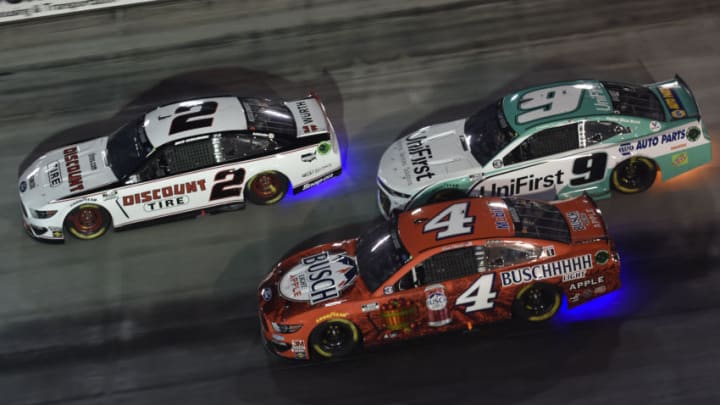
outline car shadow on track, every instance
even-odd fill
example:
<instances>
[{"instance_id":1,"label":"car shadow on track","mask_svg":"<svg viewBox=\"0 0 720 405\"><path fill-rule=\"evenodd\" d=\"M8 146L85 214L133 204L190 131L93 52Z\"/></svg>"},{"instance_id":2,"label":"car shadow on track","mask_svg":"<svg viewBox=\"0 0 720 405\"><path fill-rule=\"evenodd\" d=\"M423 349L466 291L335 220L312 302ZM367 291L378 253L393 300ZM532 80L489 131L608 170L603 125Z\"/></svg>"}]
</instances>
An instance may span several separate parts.
<instances>
[{"instance_id":1,"label":"car shadow on track","mask_svg":"<svg viewBox=\"0 0 720 405\"><path fill-rule=\"evenodd\" d=\"M515 76L510 80L497 87L497 83L492 83L493 91L480 99L464 103L452 105L435 110L404 127L401 131L395 135L399 138L425 126L445 122L466 118L482 108L495 102L504 96L526 88L549 83L584 79L609 80L642 84L656 81L639 60L634 63L623 62L623 68L617 71L609 71L601 70L589 60L584 63L573 60L565 60L561 58L554 58L542 61L522 73Z\"/></svg>"},{"instance_id":2,"label":"car shadow on track","mask_svg":"<svg viewBox=\"0 0 720 405\"><path fill-rule=\"evenodd\" d=\"M35 147L22 161L19 168L19 173L23 172L33 161L47 151L67 145L102 136L109 135L124 125L158 106L186 99L223 95L232 95L290 100L303 97L315 91L323 101L337 133L342 149L346 151L348 142L345 128L342 98L334 78L326 71L315 80L294 82L268 73L235 66L189 72L166 78L137 96L113 116L62 130L50 136Z\"/></svg>"}]
</instances>

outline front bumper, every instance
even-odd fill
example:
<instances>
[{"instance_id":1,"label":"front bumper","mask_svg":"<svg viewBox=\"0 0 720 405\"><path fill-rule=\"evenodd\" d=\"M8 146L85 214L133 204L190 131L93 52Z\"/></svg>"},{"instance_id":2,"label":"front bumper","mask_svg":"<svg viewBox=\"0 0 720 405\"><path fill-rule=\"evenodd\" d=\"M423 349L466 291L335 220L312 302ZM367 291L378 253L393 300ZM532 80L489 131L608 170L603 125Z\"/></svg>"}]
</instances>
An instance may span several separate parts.
<instances>
[{"instance_id":1,"label":"front bumper","mask_svg":"<svg viewBox=\"0 0 720 405\"><path fill-rule=\"evenodd\" d=\"M274 332L269 321L263 315L261 310L259 314L259 319L261 327L261 333L266 349L272 353L282 358L289 359L310 360L308 337L303 334L302 329L294 333L284 334Z\"/></svg>"},{"instance_id":2,"label":"front bumper","mask_svg":"<svg viewBox=\"0 0 720 405\"><path fill-rule=\"evenodd\" d=\"M64 234L62 226L57 226L52 219L37 219L29 217L29 211L22 203L21 207L23 226L30 237L36 240L54 242L60 242L64 241Z\"/></svg>"}]
</instances>

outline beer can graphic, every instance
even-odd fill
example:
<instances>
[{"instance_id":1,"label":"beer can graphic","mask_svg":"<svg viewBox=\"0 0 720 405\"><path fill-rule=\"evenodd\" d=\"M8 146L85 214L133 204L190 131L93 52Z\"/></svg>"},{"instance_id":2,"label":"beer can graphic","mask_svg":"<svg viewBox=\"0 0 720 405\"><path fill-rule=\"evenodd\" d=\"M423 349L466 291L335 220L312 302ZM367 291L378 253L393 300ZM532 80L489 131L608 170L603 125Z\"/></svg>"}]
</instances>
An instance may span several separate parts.
<instances>
[{"instance_id":1,"label":"beer can graphic","mask_svg":"<svg viewBox=\"0 0 720 405\"><path fill-rule=\"evenodd\" d=\"M445 287L441 284L433 284L425 288L426 304L428 311L428 325L434 327L439 327L449 324L452 320L448 306L447 297L445 293Z\"/></svg>"}]
</instances>

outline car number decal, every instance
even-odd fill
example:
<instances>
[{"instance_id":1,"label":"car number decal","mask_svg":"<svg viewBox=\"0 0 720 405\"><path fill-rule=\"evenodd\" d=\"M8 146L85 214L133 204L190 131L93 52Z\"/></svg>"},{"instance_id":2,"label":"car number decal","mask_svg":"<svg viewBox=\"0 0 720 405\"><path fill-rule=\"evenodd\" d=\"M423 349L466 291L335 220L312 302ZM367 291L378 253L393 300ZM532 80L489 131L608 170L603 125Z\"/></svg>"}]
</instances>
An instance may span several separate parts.
<instances>
[{"instance_id":1,"label":"car number decal","mask_svg":"<svg viewBox=\"0 0 720 405\"><path fill-rule=\"evenodd\" d=\"M201 128L210 127L213 123L213 119L212 115L216 112L219 103L212 101L208 101L200 104L181 106L176 109L174 114L182 114L175 117L171 123L169 131L169 135L173 135L177 133Z\"/></svg>"},{"instance_id":2,"label":"car number decal","mask_svg":"<svg viewBox=\"0 0 720 405\"><path fill-rule=\"evenodd\" d=\"M465 309L466 313L489 309L493 309L498 293L492 290L494 282L495 274L493 273L483 275L479 278L464 292L456 299L456 306L461 305L468 305Z\"/></svg>"},{"instance_id":3,"label":"car number decal","mask_svg":"<svg viewBox=\"0 0 720 405\"><path fill-rule=\"evenodd\" d=\"M556 86L529 92L525 94L518 104L518 109L525 112L516 116L516 121L521 124L526 123L540 119L571 112L577 109L580 103L583 89L573 86Z\"/></svg>"},{"instance_id":4,"label":"car number decal","mask_svg":"<svg viewBox=\"0 0 720 405\"><path fill-rule=\"evenodd\" d=\"M471 234L473 230L474 217L467 214L469 203L465 202L451 205L439 213L425 224L423 228L423 233L427 233L437 231L436 238L438 240L462 235Z\"/></svg>"},{"instance_id":5,"label":"car number decal","mask_svg":"<svg viewBox=\"0 0 720 405\"><path fill-rule=\"evenodd\" d=\"M570 181L570 185L577 186L597 181L604 178L607 164L607 153L594 153L594 154L575 159L572 170L573 174L582 176L572 178Z\"/></svg>"},{"instance_id":6,"label":"car number decal","mask_svg":"<svg viewBox=\"0 0 720 405\"><path fill-rule=\"evenodd\" d=\"M237 169L228 169L220 171L216 174L214 180L215 182L212 188L210 196L210 201L234 197L239 197L241 194L242 186L245 176L245 170L241 168Z\"/></svg>"}]
</instances>

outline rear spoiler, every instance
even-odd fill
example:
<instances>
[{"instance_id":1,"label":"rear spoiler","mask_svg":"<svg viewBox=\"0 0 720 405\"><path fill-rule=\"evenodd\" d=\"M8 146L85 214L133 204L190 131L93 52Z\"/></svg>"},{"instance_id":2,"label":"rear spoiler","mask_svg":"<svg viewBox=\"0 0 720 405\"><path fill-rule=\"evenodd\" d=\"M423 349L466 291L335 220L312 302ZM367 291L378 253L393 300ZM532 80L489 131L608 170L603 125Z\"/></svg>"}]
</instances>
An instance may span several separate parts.
<instances>
[{"instance_id":1,"label":"rear spoiler","mask_svg":"<svg viewBox=\"0 0 720 405\"><path fill-rule=\"evenodd\" d=\"M590 243L601 240L609 240L606 223L596 203L586 192L581 195L573 199L553 202L552 204L558 206L570 230L571 244L577 244Z\"/></svg>"},{"instance_id":2,"label":"rear spoiler","mask_svg":"<svg viewBox=\"0 0 720 405\"><path fill-rule=\"evenodd\" d=\"M331 132L331 127L324 107L317 95L311 94L305 98L298 100L286 101L285 104L291 112L295 120L298 131L298 138Z\"/></svg>"},{"instance_id":3,"label":"rear spoiler","mask_svg":"<svg viewBox=\"0 0 720 405\"><path fill-rule=\"evenodd\" d=\"M698 120L701 116L700 110L695 97L692 91L685 81L682 79L680 75L676 73L675 78L688 95L690 99L691 99L694 105L696 112L693 116L694 118L698 118Z\"/></svg>"},{"instance_id":4,"label":"rear spoiler","mask_svg":"<svg viewBox=\"0 0 720 405\"><path fill-rule=\"evenodd\" d=\"M595 200L585 191L582 195L584 197L591 203L593 207L599 215L599 218L602 224L602 228L605 235L606 236L602 239L608 239L608 232L606 223L604 219L601 214L601 211L598 206Z\"/></svg>"},{"instance_id":5,"label":"rear spoiler","mask_svg":"<svg viewBox=\"0 0 720 405\"><path fill-rule=\"evenodd\" d=\"M662 103L669 113L671 120L678 120L690 118L700 119L700 113L699 108L691 90L685 81L677 74L670 80L651 84L647 86L656 91L659 96Z\"/></svg>"}]
</instances>

